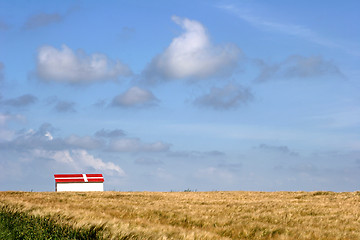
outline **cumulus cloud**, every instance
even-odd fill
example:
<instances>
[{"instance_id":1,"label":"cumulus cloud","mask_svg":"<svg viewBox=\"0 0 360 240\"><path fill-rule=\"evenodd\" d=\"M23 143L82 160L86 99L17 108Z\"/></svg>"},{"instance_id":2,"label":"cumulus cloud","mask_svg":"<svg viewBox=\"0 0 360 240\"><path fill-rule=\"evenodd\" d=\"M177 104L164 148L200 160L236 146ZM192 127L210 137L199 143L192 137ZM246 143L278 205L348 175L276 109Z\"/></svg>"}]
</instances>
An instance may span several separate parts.
<instances>
[{"instance_id":1,"label":"cumulus cloud","mask_svg":"<svg viewBox=\"0 0 360 240\"><path fill-rule=\"evenodd\" d=\"M237 64L241 52L239 48L233 44L217 45L212 44L205 28L200 22L184 18L173 16L172 19L175 23L182 27L184 31L181 35L173 39L168 48L162 53L154 58L149 64L143 72L143 76L146 82L152 84L160 82L160 81L176 79L202 79L231 73Z\"/></svg>"},{"instance_id":2,"label":"cumulus cloud","mask_svg":"<svg viewBox=\"0 0 360 240\"><path fill-rule=\"evenodd\" d=\"M50 158L56 161L57 162L74 165L75 162L71 155L70 151L66 150L62 151L42 151L38 149L35 149L33 152L35 156L40 157L46 158Z\"/></svg>"},{"instance_id":3,"label":"cumulus cloud","mask_svg":"<svg viewBox=\"0 0 360 240\"><path fill-rule=\"evenodd\" d=\"M24 29L28 30L46 26L51 24L53 23L57 23L62 21L64 17L61 15L57 13L50 14L48 13L41 13L30 16L29 18L28 18L23 27L23 29Z\"/></svg>"},{"instance_id":4,"label":"cumulus cloud","mask_svg":"<svg viewBox=\"0 0 360 240\"><path fill-rule=\"evenodd\" d=\"M239 107L241 104L245 104L253 99L253 96L249 89L241 86L230 83L222 87L215 87L211 88L210 92L206 94L195 99L194 104L201 107L205 107L212 108L216 110L226 110Z\"/></svg>"},{"instance_id":5,"label":"cumulus cloud","mask_svg":"<svg viewBox=\"0 0 360 240\"><path fill-rule=\"evenodd\" d=\"M28 106L35 103L38 99L33 95L29 94L25 94L25 95L20 96L16 98L13 98L6 100L0 102L3 105L14 107L23 107Z\"/></svg>"},{"instance_id":6,"label":"cumulus cloud","mask_svg":"<svg viewBox=\"0 0 360 240\"><path fill-rule=\"evenodd\" d=\"M159 141L152 143L145 143L140 140L141 139L135 138L125 138L121 139L116 139L111 141L109 145L109 149L110 151L121 152L162 152L167 151L169 150L171 145L163 142Z\"/></svg>"},{"instance_id":7,"label":"cumulus cloud","mask_svg":"<svg viewBox=\"0 0 360 240\"><path fill-rule=\"evenodd\" d=\"M344 74L340 70L333 62L324 59L320 56L312 56L308 57L297 55L291 55L286 60L279 63L271 64L267 63L262 60L255 60L255 63L261 71L254 81L259 82L264 82L273 79L277 78L284 79L299 79L320 77L329 76L344 78Z\"/></svg>"},{"instance_id":8,"label":"cumulus cloud","mask_svg":"<svg viewBox=\"0 0 360 240\"><path fill-rule=\"evenodd\" d=\"M47 81L62 82L76 84L82 83L83 84L99 81L110 80L115 80L122 76L124 77L129 76L132 74L128 66L122 63L118 60L114 61L110 59L104 54L96 53L89 55L81 50L74 51L65 45L62 45L62 49L57 49L51 46L43 46L39 49L37 57L37 67L36 72L38 77L43 80Z\"/></svg>"},{"instance_id":9,"label":"cumulus cloud","mask_svg":"<svg viewBox=\"0 0 360 240\"><path fill-rule=\"evenodd\" d=\"M119 129L111 130L100 129L102 130L97 131L95 134L96 137L109 138L114 138L121 137L126 135L123 130Z\"/></svg>"},{"instance_id":10,"label":"cumulus cloud","mask_svg":"<svg viewBox=\"0 0 360 240\"><path fill-rule=\"evenodd\" d=\"M135 86L129 89L125 92L115 97L112 102L112 106L121 107L144 107L156 105L159 100L154 96L152 92Z\"/></svg>"}]
</instances>

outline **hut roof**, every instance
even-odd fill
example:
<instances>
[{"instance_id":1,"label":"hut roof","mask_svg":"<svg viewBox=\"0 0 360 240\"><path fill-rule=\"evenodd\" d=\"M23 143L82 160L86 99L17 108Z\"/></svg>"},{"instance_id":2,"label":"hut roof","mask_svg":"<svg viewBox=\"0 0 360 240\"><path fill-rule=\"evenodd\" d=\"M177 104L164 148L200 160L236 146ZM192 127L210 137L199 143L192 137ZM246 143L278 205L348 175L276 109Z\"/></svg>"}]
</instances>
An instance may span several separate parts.
<instances>
[{"instance_id":1,"label":"hut roof","mask_svg":"<svg viewBox=\"0 0 360 240\"><path fill-rule=\"evenodd\" d=\"M82 183L91 182L89 183L95 182L100 183L104 182L104 179L102 174L54 174L55 182L58 183Z\"/></svg>"}]
</instances>

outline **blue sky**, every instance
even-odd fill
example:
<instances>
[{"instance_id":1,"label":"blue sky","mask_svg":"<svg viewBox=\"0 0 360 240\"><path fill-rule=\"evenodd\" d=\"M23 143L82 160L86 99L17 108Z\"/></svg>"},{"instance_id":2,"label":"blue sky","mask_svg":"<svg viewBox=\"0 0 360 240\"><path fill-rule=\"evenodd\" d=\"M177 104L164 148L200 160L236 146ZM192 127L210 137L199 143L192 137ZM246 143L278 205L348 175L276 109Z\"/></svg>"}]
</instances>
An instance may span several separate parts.
<instances>
[{"instance_id":1,"label":"blue sky","mask_svg":"<svg viewBox=\"0 0 360 240\"><path fill-rule=\"evenodd\" d=\"M54 191L53 173L104 173L106 190L139 191L181 191L188 189L201 191L222 190L291 191L306 190L354 191L359 189L360 175L360 32L358 27L360 3L356 1L256 1L0 1L0 190Z\"/></svg>"}]
</instances>

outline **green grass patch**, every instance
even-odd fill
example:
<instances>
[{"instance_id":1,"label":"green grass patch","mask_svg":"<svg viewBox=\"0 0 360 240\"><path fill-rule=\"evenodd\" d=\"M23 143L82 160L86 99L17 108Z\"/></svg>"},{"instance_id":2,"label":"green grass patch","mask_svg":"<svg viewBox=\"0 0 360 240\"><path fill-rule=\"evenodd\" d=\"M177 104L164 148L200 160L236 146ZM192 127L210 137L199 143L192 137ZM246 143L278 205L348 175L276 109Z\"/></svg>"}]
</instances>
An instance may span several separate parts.
<instances>
[{"instance_id":1,"label":"green grass patch","mask_svg":"<svg viewBox=\"0 0 360 240\"><path fill-rule=\"evenodd\" d=\"M85 228L75 228L71 226L57 224L50 216L44 217L31 215L25 212L20 211L15 209L8 206L2 206L0 209L0 239L85 239L102 239L102 227L93 226Z\"/></svg>"}]
</instances>

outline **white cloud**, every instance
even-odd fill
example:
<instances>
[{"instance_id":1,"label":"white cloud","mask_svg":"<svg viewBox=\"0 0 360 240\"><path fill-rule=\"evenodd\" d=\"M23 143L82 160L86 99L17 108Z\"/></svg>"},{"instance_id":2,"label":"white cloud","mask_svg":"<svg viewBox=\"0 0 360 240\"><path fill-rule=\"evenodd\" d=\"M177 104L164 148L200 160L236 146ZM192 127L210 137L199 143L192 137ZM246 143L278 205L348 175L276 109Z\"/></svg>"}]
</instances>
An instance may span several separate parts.
<instances>
[{"instance_id":1,"label":"white cloud","mask_svg":"<svg viewBox=\"0 0 360 240\"><path fill-rule=\"evenodd\" d=\"M158 100L153 94L153 93L144 89L134 86L123 93L117 96L113 99L112 104L113 106L124 107L142 107L154 105L158 102Z\"/></svg>"},{"instance_id":2,"label":"white cloud","mask_svg":"<svg viewBox=\"0 0 360 240\"><path fill-rule=\"evenodd\" d=\"M56 151L52 153L45 151L41 152L46 156L51 158L58 162L63 163L70 164L74 164L74 161L68 150L63 150L65 151Z\"/></svg>"},{"instance_id":3,"label":"white cloud","mask_svg":"<svg viewBox=\"0 0 360 240\"><path fill-rule=\"evenodd\" d=\"M237 63L241 50L233 44L219 45L215 46L211 42L204 26L199 22L185 18L174 16L173 15L172 20L186 31L179 36L173 39L169 47L161 54L154 58L144 71L143 75L148 83L155 83L162 80L181 79L201 79L218 75L231 73Z\"/></svg>"},{"instance_id":4,"label":"white cloud","mask_svg":"<svg viewBox=\"0 0 360 240\"><path fill-rule=\"evenodd\" d=\"M125 175L125 172L117 165L112 162L105 162L101 159L100 158L96 158L88 153L84 150L72 150L73 158L80 162L81 164L94 168L95 170L108 171L116 172L118 175L123 176Z\"/></svg>"},{"instance_id":5,"label":"white cloud","mask_svg":"<svg viewBox=\"0 0 360 240\"><path fill-rule=\"evenodd\" d=\"M50 132L47 131L44 135L44 136L48 138L49 141L53 140L53 137Z\"/></svg>"},{"instance_id":6,"label":"white cloud","mask_svg":"<svg viewBox=\"0 0 360 240\"><path fill-rule=\"evenodd\" d=\"M122 139L117 139L110 142L109 146L109 150L113 151L122 152L159 152L168 151L170 147L170 144L165 143L158 141L159 142L149 143L144 143L140 140L136 138L126 138Z\"/></svg>"},{"instance_id":7,"label":"white cloud","mask_svg":"<svg viewBox=\"0 0 360 240\"><path fill-rule=\"evenodd\" d=\"M51 159L60 164L65 165L65 169L69 171L77 171L84 172L91 169L99 171L104 171L109 174L115 173L121 176L125 176L125 173L119 166L112 162L104 162L101 158L96 158L90 154L85 150L80 149L72 150L51 151L38 149L35 149L30 152L34 158L42 158Z\"/></svg>"},{"instance_id":8,"label":"white cloud","mask_svg":"<svg viewBox=\"0 0 360 240\"><path fill-rule=\"evenodd\" d=\"M37 57L37 74L39 78L48 81L72 83L87 83L106 80L115 79L121 76L131 76L131 70L124 64L119 61L120 60L113 61L103 54L98 53L87 55L83 50L74 51L65 45L61 45L63 47L59 50L51 46L43 46L39 49Z\"/></svg>"}]
</instances>

